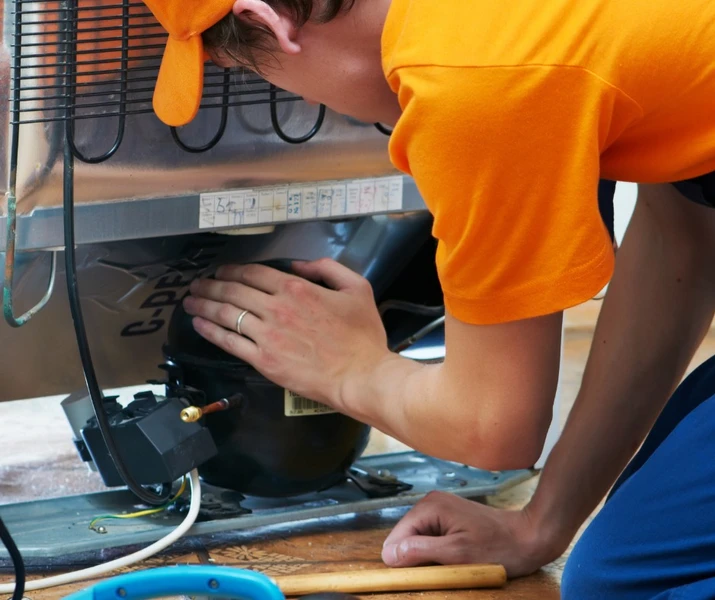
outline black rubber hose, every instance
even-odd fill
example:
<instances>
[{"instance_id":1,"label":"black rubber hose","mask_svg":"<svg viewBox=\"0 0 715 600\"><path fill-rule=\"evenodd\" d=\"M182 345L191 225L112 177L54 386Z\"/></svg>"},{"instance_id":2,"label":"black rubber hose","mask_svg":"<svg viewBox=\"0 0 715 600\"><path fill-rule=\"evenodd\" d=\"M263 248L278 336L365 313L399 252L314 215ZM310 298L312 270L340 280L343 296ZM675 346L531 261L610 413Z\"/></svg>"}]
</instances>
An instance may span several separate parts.
<instances>
[{"instance_id":1,"label":"black rubber hose","mask_svg":"<svg viewBox=\"0 0 715 600\"><path fill-rule=\"evenodd\" d=\"M66 58L65 63L65 79L71 96L66 100L65 123L63 187L63 214L66 280L70 310L72 316L78 349L86 384L101 435L118 473L129 489L141 500L150 505L162 505L169 499L172 487L168 484L162 488L162 494L157 494L144 488L136 481L127 468L112 434L108 416L105 411L103 395L95 373L82 312L77 276L75 244L74 193L74 156L72 146L69 142L72 138L74 123L74 115L73 74L76 69L75 56L71 52L77 29L77 0L63 0L61 4L65 26L63 38Z\"/></svg>"},{"instance_id":2,"label":"black rubber hose","mask_svg":"<svg viewBox=\"0 0 715 600\"><path fill-rule=\"evenodd\" d=\"M65 161L63 210L65 253L65 270L70 310L72 315L77 343L86 384L97 421L98 426L109 453L120 476L127 486L139 499L150 505L160 505L165 503L170 496L171 486L165 486L161 495L152 492L141 486L128 471L113 437L110 424L103 403L103 395L97 379L88 342L82 311L76 269L73 183L74 159L69 145L65 145Z\"/></svg>"},{"instance_id":3,"label":"black rubber hose","mask_svg":"<svg viewBox=\"0 0 715 600\"><path fill-rule=\"evenodd\" d=\"M422 316L426 316L437 317L445 314L445 309L444 305L438 306L427 306L399 300L388 300L383 302L378 306L379 314L382 316L391 310L400 311Z\"/></svg>"},{"instance_id":4,"label":"black rubber hose","mask_svg":"<svg viewBox=\"0 0 715 600\"><path fill-rule=\"evenodd\" d=\"M11 600L23 600L25 588L26 576L24 561L16 544L1 518L0 519L0 539L6 548L12 561L14 573L15 587Z\"/></svg>"}]
</instances>

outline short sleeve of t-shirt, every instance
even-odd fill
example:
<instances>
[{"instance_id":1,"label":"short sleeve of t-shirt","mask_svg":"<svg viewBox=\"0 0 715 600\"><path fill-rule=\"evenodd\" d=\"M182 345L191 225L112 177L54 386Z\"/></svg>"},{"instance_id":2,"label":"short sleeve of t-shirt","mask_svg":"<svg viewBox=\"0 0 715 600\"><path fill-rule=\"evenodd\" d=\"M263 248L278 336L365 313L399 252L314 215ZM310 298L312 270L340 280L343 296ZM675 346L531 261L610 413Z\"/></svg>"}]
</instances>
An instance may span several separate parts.
<instances>
[{"instance_id":1,"label":"short sleeve of t-shirt","mask_svg":"<svg viewBox=\"0 0 715 600\"><path fill-rule=\"evenodd\" d=\"M417 66L398 69L387 76L404 110L389 142L394 165L412 176L435 219L433 234L438 240L437 265L448 311L462 322L480 324L507 322L557 312L593 297L610 279L614 262L612 243L598 211L599 156L614 129L613 108L622 93L591 73L580 68L541 66L493 67L461 67Z\"/></svg>"}]
</instances>

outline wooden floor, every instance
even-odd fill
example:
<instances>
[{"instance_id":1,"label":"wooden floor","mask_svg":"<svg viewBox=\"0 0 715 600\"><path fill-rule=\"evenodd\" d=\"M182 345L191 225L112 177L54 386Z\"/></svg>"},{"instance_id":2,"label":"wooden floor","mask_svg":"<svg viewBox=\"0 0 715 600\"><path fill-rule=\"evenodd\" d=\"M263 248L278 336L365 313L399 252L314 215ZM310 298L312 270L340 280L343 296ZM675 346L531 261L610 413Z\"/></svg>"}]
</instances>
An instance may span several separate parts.
<instances>
[{"instance_id":1,"label":"wooden floor","mask_svg":"<svg viewBox=\"0 0 715 600\"><path fill-rule=\"evenodd\" d=\"M167 555L142 564L142 568L159 565L214 563L254 569L273 575L373 568L381 566L380 549L387 533L404 511L393 510L346 519L323 520L318 524L235 533L216 538L212 545L199 545L188 555ZM4 447L14 451L0 454L0 503L103 489L96 475L90 474L76 458L63 417L54 399L1 404L0 437ZM565 420L579 386L592 334L593 323L599 307L596 301L568 313L563 375L563 408L560 419ZM441 593L401 594L403 598L418 597L422 600L435 598L514 599L558 599L561 573L567 554L533 576L509 582L502 590ZM536 484L536 478L488 501L493 505L508 508L518 508L528 500ZM63 588L25 594L31 600L54 600L83 587L87 583ZM403 448L395 441L376 433L369 448L370 453L390 451ZM715 353L715 335L710 335L693 362L693 366ZM380 595L389 600L393 595ZM8 577L0 577L0 581L7 581Z\"/></svg>"}]
</instances>

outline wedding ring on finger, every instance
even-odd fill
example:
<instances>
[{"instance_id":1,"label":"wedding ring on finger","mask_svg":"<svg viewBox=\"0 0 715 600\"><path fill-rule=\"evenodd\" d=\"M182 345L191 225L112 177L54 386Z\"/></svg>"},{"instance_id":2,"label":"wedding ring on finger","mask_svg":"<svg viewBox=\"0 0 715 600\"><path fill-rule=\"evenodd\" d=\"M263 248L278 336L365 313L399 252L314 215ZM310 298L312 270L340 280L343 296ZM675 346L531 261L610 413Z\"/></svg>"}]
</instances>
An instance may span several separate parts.
<instances>
[{"instance_id":1,"label":"wedding ring on finger","mask_svg":"<svg viewBox=\"0 0 715 600\"><path fill-rule=\"evenodd\" d=\"M239 315L236 322L236 330L238 334L239 335L243 336L244 335L241 328L242 322L246 316L250 312L247 310L243 310Z\"/></svg>"}]
</instances>

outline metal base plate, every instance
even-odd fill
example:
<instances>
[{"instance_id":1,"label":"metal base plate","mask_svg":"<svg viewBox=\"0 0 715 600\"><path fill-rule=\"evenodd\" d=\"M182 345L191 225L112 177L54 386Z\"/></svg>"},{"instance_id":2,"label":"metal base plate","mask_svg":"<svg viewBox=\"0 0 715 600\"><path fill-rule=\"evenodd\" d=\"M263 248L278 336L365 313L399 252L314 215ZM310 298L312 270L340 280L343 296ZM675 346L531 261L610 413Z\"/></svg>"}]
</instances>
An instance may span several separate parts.
<instances>
[{"instance_id":1,"label":"metal base plate","mask_svg":"<svg viewBox=\"0 0 715 600\"><path fill-rule=\"evenodd\" d=\"M435 459L416 452L406 452L365 457L355 466L394 477L414 487L391 497L369 498L353 483L348 482L322 492L291 498L271 499L243 497L233 492L202 486L202 498L210 503L219 502L250 509L250 513L242 514L238 511L227 511L227 517L197 522L190 531L189 536L198 536L378 510L412 505L431 491L440 490L475 499L493 495L531 478L536 472L532 470L489 472ZM108 521L104 523L107 533L100 534L88 528L90 521L98 515L134 511L136 498L129 491L121 490L15 504L2 507L2 516L29 566L43 566L76 563L71 557L82 554L81 562L102 562L107 560L106 550L154 542L164 536L182 520L182 515L165 513L136 519ZM0 567L9 566L7 553L0 549Z\"/></svg>"}]
</instances>

